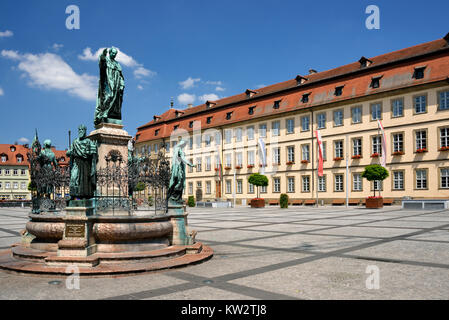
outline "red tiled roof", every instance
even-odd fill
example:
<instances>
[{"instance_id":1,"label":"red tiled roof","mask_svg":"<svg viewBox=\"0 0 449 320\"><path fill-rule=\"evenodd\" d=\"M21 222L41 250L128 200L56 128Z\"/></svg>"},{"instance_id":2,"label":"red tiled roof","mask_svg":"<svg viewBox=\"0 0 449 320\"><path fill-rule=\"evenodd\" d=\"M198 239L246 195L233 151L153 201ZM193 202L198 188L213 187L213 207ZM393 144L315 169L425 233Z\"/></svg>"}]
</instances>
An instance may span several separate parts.
<instances>
[{"instance_id":1,"label":"red tiled roof","mask_svg":"<svg viewBox=\"0 0 449 320\"><path fill-rule=\"evenodd\" d=\"M29 165L28 161L27 154L31 149L22 145L6 144L0 144L0 165L8 165L27 166ZM66 154L66 150L56 150L53 146L52 149L55 154L57 160L64 158L64 161L58 161L59 165L68 165L69 161L69 157ZM2 163L1 159L2 154L7 156L7 161ZM22 155L22 162L17 162L17 157ZM12 151L11 147L15 149L15 151Z\"/></svg>"},{"instance_id":2,"label":"red tiled roof","mask_svg":"<svg viewBox=\"0 0 449 320\"><path fill-rule=\"evenodd\" d=\"M271 115L324 104L368 95L388 90L446 79L449 75L449 44L446 38L440 39L370 58L371 64L363 69L358 61L333 69L312 74L300 76L308 80L298 85L298 76L294 79L257 89L251 98L248 98L247 91L239 94L214 101L215 105L209 107L205 104L185 109L183 114L176 119L175 109L170 109L164 113L158 121L151 121L144 125L139 127L136 137L137 142L161 138L170 136L175 125L179 125L179 128L191 131L188 125L189 121L196 120L201 121L201 128L216 127L223 124L228 124L257 117ZM424 79L416 80L412 79L413 67L418 65L427 65ZM382 75L380 88L376 89L370 88L371 78ZM339 96L333 96L335 87L344 85L343 94ZM304 93L310 93L309 103L304 104L299 101ZM279 110L272 110L274 101L282 99ZM233 111L232 120L225 120L226 112ZM256 105L253 115L248 115L248 107ZM206 118L212 116L211 124L206 124ZM153 134L159 128L158 135Z\"/></svg>"}]
</instances>

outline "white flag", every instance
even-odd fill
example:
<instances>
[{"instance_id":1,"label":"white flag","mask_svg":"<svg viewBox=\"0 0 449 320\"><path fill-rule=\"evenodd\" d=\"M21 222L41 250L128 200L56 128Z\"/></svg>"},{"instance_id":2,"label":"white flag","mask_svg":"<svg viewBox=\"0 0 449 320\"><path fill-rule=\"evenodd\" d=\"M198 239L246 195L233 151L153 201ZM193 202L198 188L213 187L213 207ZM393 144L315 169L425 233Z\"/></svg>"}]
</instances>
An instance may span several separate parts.
<instances>
[{"instance_id":1,"label":"white flag","mask_svg":"<svg viewBox=\"0 0 449 320\"><path fill-rule=\"evenodd\" d=\"M379 119L378 120L378 125L380 129L382 138L382 148L381 165L384 167L386 167L386 159L387 149L386 142L386 138L385 134L384 129Z\"/></svg>"},{"instance_id":2,"label":"white flag","mask_svg":"<svg viewBox=\"0 0 449 320\"><path fill-rule=\"evenodd\" d=\"M260 158L262 161L262 168L261 173L264 174L264 172L266 164L266 151L265 144L262 138L259 138L258 143L260 151L259 156L260 154Z\"/></svg>"}]
</instances>

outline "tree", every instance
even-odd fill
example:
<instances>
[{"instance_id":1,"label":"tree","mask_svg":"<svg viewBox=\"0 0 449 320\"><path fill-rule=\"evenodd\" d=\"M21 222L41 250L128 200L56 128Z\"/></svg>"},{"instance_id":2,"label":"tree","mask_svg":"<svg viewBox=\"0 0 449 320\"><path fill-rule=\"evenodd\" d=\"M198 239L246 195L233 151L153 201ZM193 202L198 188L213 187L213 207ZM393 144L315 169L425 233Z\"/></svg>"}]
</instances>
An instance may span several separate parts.
<instances>
[{"instance_id":1,"label":"tree","mask_svg":"<svg viewBox=\"0 0 449 320\"><path fill-rule=\"evenodd\" d=\"M388 177L389 175L388 170L386 169L382 166L378 164L372 164L374 165L369 165L365 167L365 169L362 174L362 177L367 179L369 181L382 181ZM374 191L374 196L376 196L375 194L375 190L373 187ZM380 189L379 191L379 196L380 194Z\"/></svg>"},{"instance_id":2,"label":"tree","mask_svg":"<svg viewBox=\"0 0 449 320\"><path fill-rule=\"evenodd\" d=\"M195 207L195 205L196 205L194 196L189 196L188 199L187 205L190 207Z\"/></svg>"},{"instance_id":3,"label":"tree","mask_svg":"<svg viewBox=\"0 0 449 320\"><path fill-rule=\"evenodd\" d=\"M259 187L262 186L268 186L268 178L264 175L258 173L254 173L253 175L252 173L248 179L248 181L249 183L255 185L257 188L257 198L259 198Z\"/></svg>"},{"instance_id":4,"label":"tree","mask_svg":"<svg viewBox=\"0 0 449 320\"><path fill-rule=\"evenodd\" d=\"M280 208L288 208L288 202L289 198L287 194L284 193L280 195Z\"/></svg>"},{"instance_id":5,"label":"tree","mask_svg":"<svg viewBox=\"0 0 449 320\"><path fill-rule=\"evenodd\" d=\"M145 186L146 187L144 182L141 181L137 183L135 190L136 191L140 192L141 191L145 190Z\"/></svg>"}]
</instances>

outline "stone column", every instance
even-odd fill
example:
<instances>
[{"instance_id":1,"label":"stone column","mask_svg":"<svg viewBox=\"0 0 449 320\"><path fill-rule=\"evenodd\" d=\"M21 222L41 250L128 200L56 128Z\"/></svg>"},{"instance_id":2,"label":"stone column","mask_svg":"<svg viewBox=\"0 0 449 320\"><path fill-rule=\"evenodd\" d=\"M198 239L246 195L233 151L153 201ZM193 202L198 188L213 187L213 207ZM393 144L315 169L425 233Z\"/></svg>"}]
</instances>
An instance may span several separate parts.
<instances>
[{"instance_id":1,"label":"stone column","mask_svg":"<svg viewBox=\"0 0 449 320\"><path fill-rule=\"evenodd\" d=\"M196 231L190 232L188 227L187 216L188 214L184 212L184 209L182 205L175 205L169 204L168 209L168 213L167 213L170 217L170 221L172 225L173 229L170 241L171 245L191 245L195 243L195 237Z\"/></svg>"}]
</instances>

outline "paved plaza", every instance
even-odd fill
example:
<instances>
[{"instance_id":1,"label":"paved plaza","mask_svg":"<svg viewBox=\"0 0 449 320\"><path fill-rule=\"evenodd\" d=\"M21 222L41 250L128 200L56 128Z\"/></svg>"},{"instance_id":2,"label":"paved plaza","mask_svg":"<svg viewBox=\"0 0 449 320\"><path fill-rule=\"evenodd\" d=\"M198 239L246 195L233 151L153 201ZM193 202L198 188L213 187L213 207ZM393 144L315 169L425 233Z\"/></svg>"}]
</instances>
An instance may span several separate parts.
<instances>
[{"instance_id":1,"label":"paved plaza","mask_svg":"<svg viewBox=\"0 0 449 320\"><path fill-rule=\"evenodd\" d=\"M79 289L66 289L66 278L15 275L0 270L0 299L190 299L283 299L449 299L449 211L412 211L393 206L377 210L370 210L360 207L292 207L281 210L278 206L261 209L238 207L231 209L189 208L189 226L198 231L197 239L215 250L213 258L205 262L184 268L144 274L111 278L81 278ZM0 251L8 249L10 245L20 240L20 233L28 219L28 210L0 208Z\"/></svg>"}]
</instances>

